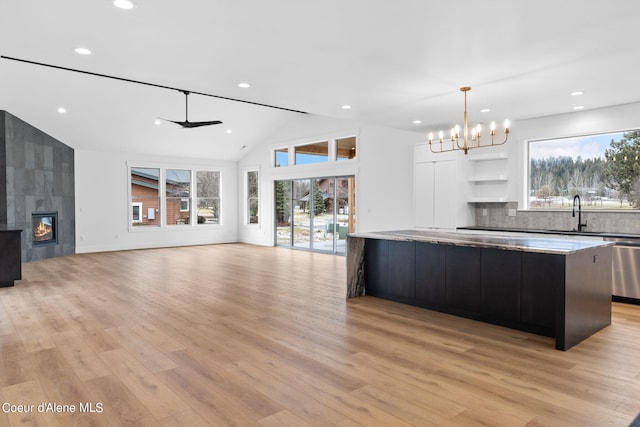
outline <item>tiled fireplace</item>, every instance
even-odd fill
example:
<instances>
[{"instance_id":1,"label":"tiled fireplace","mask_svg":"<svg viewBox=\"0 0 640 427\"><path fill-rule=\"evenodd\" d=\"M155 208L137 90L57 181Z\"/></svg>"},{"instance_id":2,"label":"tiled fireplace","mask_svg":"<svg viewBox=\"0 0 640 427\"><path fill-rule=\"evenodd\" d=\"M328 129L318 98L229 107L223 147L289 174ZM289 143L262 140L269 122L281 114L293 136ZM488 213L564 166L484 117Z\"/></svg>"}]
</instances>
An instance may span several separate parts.
<instances>
[{"instance_id":1,"label":"tiled fireplace","mask_svg":"<svg viewBox=\"0 0 640 427\"><path fill-rule=\"evenodd\" d=\"M4 111L0 111L0 173L0 189L0 226L22 230L21 241L22 262L27 262L66 255L75 254L75 197L74 174L74 150L28 123Z\"/></svg>"}]
</instances>

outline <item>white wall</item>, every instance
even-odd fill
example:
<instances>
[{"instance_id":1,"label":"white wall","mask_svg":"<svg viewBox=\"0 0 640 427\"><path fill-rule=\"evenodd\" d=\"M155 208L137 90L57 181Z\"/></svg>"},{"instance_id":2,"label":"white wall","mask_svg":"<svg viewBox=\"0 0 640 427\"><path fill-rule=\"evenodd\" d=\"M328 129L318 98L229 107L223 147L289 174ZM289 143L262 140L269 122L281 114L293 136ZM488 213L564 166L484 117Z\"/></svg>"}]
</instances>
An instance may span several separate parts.
<instances>
[{"instance_id":1,"label":"white wall","mask_svg":"<svg viewBox=\"0 0 640 427\"><path fill-rule=\"evenodd\" d=\"M238 241L238 198L237 163L200 159L179 159L136 154L75 150L76 240L76 253L160 247L233 242ZM213 167L221 170L221 225L184 226L161 228L151 227L139 230L129 230L128 169L127 162L153 164L159 167L174 168Z\"/></svg>"},{"instance_id":2,"label":"white wall","mask_svg":"<svg viewBox=\"0 0 640 427\"><path fill-rule=\"evenodd\" d=\"M260 168L260 227L241 224L239 228L239 239L243 242L266 245L272 245L274 241L273 206L275 180L330 176L356 175L356 228L358 232L409 228L413 228L413 145L425 138L421 134L314 115L306 115L295 119L278 132L253 149L239 163L238 182L243 183L243 174L248 169ZM358 137L356 159L329 163L293 166L277 168L272 167L272 149L303 142L311 142L333 137L347 136L355 132ZM244 208L244 201L240 200L240 213Z\"/></svg>"}]
</instances>

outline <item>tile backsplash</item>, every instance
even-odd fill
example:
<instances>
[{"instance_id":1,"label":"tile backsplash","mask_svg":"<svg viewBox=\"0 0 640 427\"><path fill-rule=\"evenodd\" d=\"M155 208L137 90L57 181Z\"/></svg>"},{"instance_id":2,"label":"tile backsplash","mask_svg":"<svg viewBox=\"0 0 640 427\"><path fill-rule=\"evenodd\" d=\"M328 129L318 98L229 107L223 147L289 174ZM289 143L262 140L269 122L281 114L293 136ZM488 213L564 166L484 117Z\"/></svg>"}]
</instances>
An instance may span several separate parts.
<instances>
[{"instance_id":1,"label":"tile backsplash","mask_svg":"<svg viewBox=\"0 0 640 427\"><path fill-rule=\"evenodd\" d=\"M513 228L569 231L577 228L578 217L572 217L572 210L560 211L550 211L518 210L518 202L507 202L505 203L477 203L475 211L475 225L483 227ZM587 224L583 231L592 232L600 232L619 233L640 234L640 212L636 211L605 212L582 209L582 222Z\"/></svg>"}]
</instances>

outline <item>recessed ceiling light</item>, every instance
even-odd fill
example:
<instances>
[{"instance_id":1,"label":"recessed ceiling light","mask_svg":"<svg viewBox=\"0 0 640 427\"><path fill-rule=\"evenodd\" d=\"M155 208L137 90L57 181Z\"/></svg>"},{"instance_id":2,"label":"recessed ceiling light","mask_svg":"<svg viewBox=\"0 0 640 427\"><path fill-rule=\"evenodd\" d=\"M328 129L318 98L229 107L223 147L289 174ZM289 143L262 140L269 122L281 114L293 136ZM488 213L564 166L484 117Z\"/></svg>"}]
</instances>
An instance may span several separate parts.
<instances>
[{"instance_id":1,"label":"recessed ceiling light","mask_svg":"<svg viewBox=\"0 0 640 427\"><path fill-rule=\"evenodd\" d=\"M231 134L232 132L232 130L231 129L227 129L226 132L227 134Z\"/></svg>"},{"instance_id":2,"label":"recessed ceiling light","mask_svg":"<svg viewBox=\"0 0 640 427\"><path fill-rule=\"evenodd\" d=\"M155 125L161 125L162 123L163 122L159 119L155 119L154 122Z\"/></svg>"},{"instance_id":3,"label":"recessed ceiling light","mask_svg":"<svg viewBox=\"0 0 640 427\"><path fill-rule=\"evenodd\" d=\"M66 109L63 107L59 107L57 111L58 111L58 113L62 114L66 113Z\"/></svg>"},{"instance_id":4,"label":"recessed ceiling light","mask_svg":"<svg viewBox=\"0 0 640 427\"><path fill-rule=\"evenodd\" d=\"M80 47L76 48L74 50L77 54L84 55L90 55L93 53L88 48Z\"/></svg>"},{"instance_id":5,"label":"recessed ceiling light","mask_svg":"<svg viewBox=\"0 0 640 427\"><path fill-rule=\"evenodd\" d=\"M576 106L572 108L575 110L579 110L584 109L584 106L580 105L581 106Z\"/></svg>"},{"instance_id":6,"label":"recessed ceiling light","mask_svg":"<svg viewBox=\"0 0 640 427\"><path fill-rule=\"evenodd\" d=\"M584 92L582 91L575 91L570 94L572 96L579 96L584 94Z\"/></svg>"},{"instance_id":7,"label":"recessed ceiling light","mask_svg":"<svg viewBox=\"0 0 640 427\"><path fill-rule=\"evenodd\" d=\"M251 86L250 84L245 82L242 82L238 84L238 87L243 88L250 88Z\"/></svg>"},{"instance_id":8,"label":"recessed ceiling light","mask_svg":"<svg viewBox=\"0 0 640 427\"><path fill-rule=\"evenodd\" d=\"M420 124L423 122L420 120L415 120L414 119L413 124Z\"/></svg>"},{"instance_id":9,"label":"recessed ceiling light","mask_svg":"<svg viewBox=\"0 0 640 427\"><path fill-rule=\"evenodd\" d=\"M134 8L134 4L131 1L127 0L113 0L113 5L119 8L129 10Z\"/></svg>"},{"instance_id":10,"label":"recessed ceiling light","mask_svg":"<svg viewBox=\"0 0 640 427\"><path fill-rule=\"evenodd\" d=\"M484 108L479 111L482 113L486 113L491 111L491 110L487 108Z\"/></svg>"},{"instance_id":11,"label":"recessed ceiling light","mask_svg":"<svg viewBox=\"0 0 640 427\"><path fill-rule=\"evenodd\" d=\"M351 105L343 105L341 108L345 110L351 109L352 108Z\"/></svg>"}]
</instances>

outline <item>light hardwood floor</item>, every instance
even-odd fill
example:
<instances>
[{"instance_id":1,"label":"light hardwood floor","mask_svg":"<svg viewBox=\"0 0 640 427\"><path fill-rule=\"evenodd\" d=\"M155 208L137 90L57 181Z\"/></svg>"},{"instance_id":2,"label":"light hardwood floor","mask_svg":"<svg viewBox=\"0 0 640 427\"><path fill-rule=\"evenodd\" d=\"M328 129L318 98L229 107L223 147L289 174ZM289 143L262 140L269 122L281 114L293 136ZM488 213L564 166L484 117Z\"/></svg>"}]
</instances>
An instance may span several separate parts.
<instances>
[{"instance_id":1,"label":"light hardwood floor","mask_svg":"<svg viewBox=\"0 0 640 427\"><path fill-rule=\"evenodd\" d=\"M13 288L0 289L0 403L34 405L34 413L0 412L0 426L192 426L333 426L474 425L509 426L627 426L640 411L640 307L613 303L613 324L567 352L556 351L551 339L368 297L345 300L345 258L337 256L239 244L229 244L78 255L23 264L23 279ZM39 403L67 405L65 413L37 412ZM80 412L80 403L90 403L96 412Z\"/></svg>"}]
</instances>

